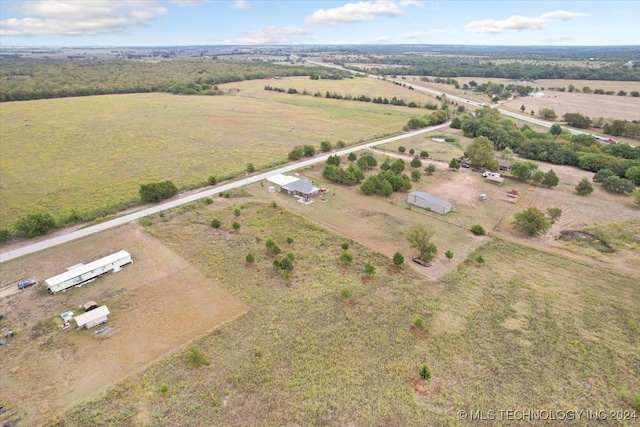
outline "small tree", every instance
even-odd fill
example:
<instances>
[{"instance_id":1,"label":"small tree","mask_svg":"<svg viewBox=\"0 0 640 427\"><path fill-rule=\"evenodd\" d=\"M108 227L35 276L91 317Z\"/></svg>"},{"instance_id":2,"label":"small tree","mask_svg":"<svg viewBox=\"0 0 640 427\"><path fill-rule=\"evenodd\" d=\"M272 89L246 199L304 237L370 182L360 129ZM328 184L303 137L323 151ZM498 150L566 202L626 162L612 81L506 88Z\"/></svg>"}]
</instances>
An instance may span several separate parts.
<instances>
[{"instance_id":1,"label":"small tree","mask_svg":"<svg viewBox=\"0 0 640 427\"><path fill-rule=\"evenodd\" d=\"M404 153L406 150L407 149L403 146L399 146L398 149L398 150L400 153Z\"/></svg>"},{"instance_id":2,"label":"small tree","mask_svg":"<svg viewBox=\"0 0 640 427\"><path fill-rule=\"evenodd\" d=\"M346 143L344 141L340 140L336 143L336 148L340 149L345 147L346 145Z\"/></svg>"},{"instance_id":3,"label":"small tree","mask_svg":"<svg viewBox=\"0 0 640 427\"><path fill-rule=\"evenodd\" d=\"M273 256L280 254L282 252L280 247L276 244L274 244L270 249Z\"/></svg>"},{"instance_id":4,"label":"small tree","mask_svg":"<svg viewBox=\"0 0 640 427\"><path fill-rule=\"evenodd\" d=\"M309 145L304 145L303 148L303 153L305 157L311 157L315 155L316 154L316 150L313 146Z\"/></svg>"},{"instance_id":5,"label":"small tree","mask_svg":"<svg viewBox=\"0 0 640 427\"><path fill-rule=\"evenodd\" d=\"M418 169L414 169L411 173L411 176L414 181L419 181L421 177L421 174L419 170Z\"/></svg>"},{"instance_id":6,"label":"small tree","mask_svg":"<svg viewBox=\"0 0 640 427\"><path fill-rule=\"evenodd\" d=\"M221 225L221 221L219 219L215 218L211 221L211 227L215 228L216 229L220 227Z\"/></svg>"},{"instance_id":7,"label":"small tree","mask_svg":"<svg viewBox=\"0 0 640 427\"><path fill-rule=\"evenodd\" d=\"M250 253L248 253L245 258L246 262L249 263L253 263L255 260L254 256Z\"/></svg>"},{"instance_id":8,"label":"small tree","mask_svg":"<svg viewBox=\"0 0 640 427\"><path fill-rule=\"evenodd\" d=\"M195 368L199 367L203 365L208 365L211 363L206 360L202 351L196 348L191 348L187 353L187 360L188 364Z\"/></svg>"},{"instance_id":9,"label":"small tree","mask_svg":"<svg viewBox=\"0 0 640 427\"><path fill-rule=\"evenodd\" d=\"M452 158L450 162L449 163L448 167L453 170L457 170L460 169L461 165L461 163L456 158Z\"/></svg>"},{"instance_id":10,"label":"small tree","mask_svg":"<svg viewBox=\"0 0 640 427\"><path fill-rule=\"evenodd\" d=\"M425 226L419 225L414 225L407 231L406 237L412 248L418 249L420 252L420 258L424 260L429 261L433 259L437 252L437 248L430 240L434 233L434 231Z\"/></svg>"},{"instance_id":11,"label":"small tree","mask_svg":"<svg viewBox=\"0 0 640 427\"><path fill-rule=\"evenodd\" d=\"M320 150L324 152L330 151L332 149L332 145L330 141L322 141L320 145Z\"/></svg>"},{"instance_id":12,"label":"small tree","mask_svg":"<svg viewBox=\"0 0 640 427\"><path fill-rule=\"evenodd\" d=\"M351 152L350 154L349 152L348 159L351 163L352 162L356 161L357 157L355 153L353 152Z\"/></svg>"},{"instance_id":13,"label":"small tree","mask_svg":"<svg viewBox=\"0 0 640 427\"><path fill-rule=\"evenodd\" d=\"M475 261L479 264L484 264L485 260L482 255L479 255L475 257Z\"/></svg>"},{"instance_id":14,"label":"small tree","mask_svg":"<svg viewBox=\"0 0 640 427\"><path fill-rule=\"evenodd\" d=\"M240 209L236 208L235 208L233 212L234 216L236 216L237 217L241 215L241 213Z\"/></svg>"},{"instance_id":15,"label":"small tree","mask_svg":"<svg viewBox=\"0 0 640 427\"><path fill-rule=\"evenodd\" d=\"M275 245L275 243L273 239L269 238L265 241L265 247L269 249L272 249Z\"/></svg>"},{"instance_id":16,"label":"small tree","mask_svg":"<svg viewBox=\"0 0 640 427\"><path fill-rule=\"evenodd\" d=\"M292 244L294 241L295 240L291 237L287 237L286 239L286 243L288 244Z\"/></svg>"},{"instance_id":17,"label":"small tree","mask_svg":"<svg viewBox=\"0 0 640 427\"><path fill-rule=\"evenodd\" d=\"M553 135L560 135L562 132L562 127L558 124L556 123L552 125L549 132Z\"/></svg>"},{"instance_id":18,"label":"small tree","mask_svg":"<svg viewBox=\"0 0 640 427\"><path fill-rule=\"evenodd\" d=\"M586 195L591 194L594 190L592 184L589 182L587 178L583 178L576 186L575 189L578 195Z\"/></svg>"},{"instance_id":19,"label":"small tree","mask_svg":"<svg viewBox=\"0 0 640 427\"><path fill-rule=\"evenodd\" d=\"M421 159L425 159L429 157L429 153L426 151L421 151L420 153L420 157Z\"/></svg>"},{"instance_id":20,"label":"small tree","mask_svg":"<svg viewBox=\"0 0 640 427\"><path fill-rule=\"evenodd\" d=\"M217 182L217 177L214 175L212 175L208 177L207 181L209 185L215 185Z\"/></svg>"},{"instance_id":21,"label":"small tree","mask_svg":"<svg viewBox=\"0 0 640 427\"><path fill-rule=\"evenodd\" d=\"M412 147L409 151L409 154L414 155L415 153L415 151Z\"/></svg>"},{"instance_id":22,"label":"small tree","mask_svg":"<svg viewBox=\"0 0 640 427\"><path fill-rule=\"evenodd\" d=\"M414 168L417 168L422 167L422 163L419 157L417 156L415 156L410 163L410 166Z\"/></svg>"},{"instance_id":23,"label":"small tree","mask_svg":"<svg viewBox=\"0 0 640 427\"><path fill-rule=\"evenodd\" d=\"M347 265L351 264L353 261L353 255L348 252L344 252L340 255L339 260L342 264Z\"/></svg>"},{"instance_id":24,"label":"small tree","mask_svg":"<svg viewBox=\"0 0 640 427\"><path fill-rule=\"evenodd\" d=\"M232 223L232 227L234 230L238 230L240 227L240 223L239 223L235 221Z\"/></svg>"},{"instance_id":25,"label":"small tree","mask_svg":"<svg viewBox=\"0 0 640 427\"><path fill-rule=\"evenodd\" d=\"M445 257L450 261L452 259L454 255L452 251L451 250L447 250L445 253Z\"/></svg>"},{"instance_id":26,"label":"small tree","mask_svg":"<svg viewBox=\"0 0 640 427\"><path fill-rule=\"evenodd\" d=\"M609 169L605 168L599 170L594 174L593 181L597 183L602 183L605 179L615 175L614 172Z\"/></svg>"},{"instance_id":27,"label":"small tree","mask_svg":"<svg viewBox=\"0 0 640 427\"><path fill-rule=\"evenodd\" d=\"M419 375L421 379L426 381L430 380L432 375L430 369L427 364L423 364L420 368L419 371Z\"/></svg>"},{"instance_id":28,"label":"small tree","mask_svg":"<svg viewBox=\"0 0 640 427\"><path fill-rule=\"evenodd\" d=\"M535 207L531 207L515 214L515 218L513 222L514 228L526 235L533 236L544 233L550 228L551 224L542 211Z\"/></svg>"},{"instance_id":29,"label":"small tree","mask_svg":"<svg viewBox=\"0 0 640 427\"><path fill-rule=\"evenodd\" d=\"M418 317L414 320L413 325L415 328L423 330L425 327L425 322L423 318L419 317Z\"/></svg>"},{"instance_id":30,"label":"small tree","mask_svg":"<svg viewBox=\"0 0 640 427\"><path fill-rule=\"evenodd\" d=\"M350 245L346 242L345 242L341 244L341 248L345 251L349 249Z\"/></svg>"},{"instance_id":31,"label":"small tree","mask_svg":"<svg viewBox=\"0 0 640 427\"><path fill-rule=\"evenodd\" d=\"M364 273L370 275L371 275L375 274L376 270L376 268L371 262L367 261L364 265Z\"/></svg>"},{"instance_id":32,"label":"small tree","mask_svg":"<svg viewBox=\"0 0 640 427\"><path fill-rule=\"evenodd\" d=\"M425 168L425 172L429 175L431 175L435 172L437 168L435 164L431 163Z\"/></svg>"},{"instance_id":33,"label":"small tree","mask_svg":"<svg viewBox=\"0 0 640 427\"><path fill-rule=\"evenodd\" d=\"M471 230L474 235L485 235L486 233L485 229L479 224L476 224L471 227Z\"/></svg>"},{"instance_id":34,"label":"small tree","mask_svg":"<svg viewBox=\"0 0 640 427\"><path fill-rule=\"evenodd\" d=\"M557 220L561 217L562 211L560 208L549 208L548 207L547 212L549 216L551 224L554 224L556 220Z\"/></svg>"},{"instance_id":35,"label":"small tree","mask_svg":"<svg viewBox=\"0 0 640 427\"><path fill-rule=\"evenodd\" d=\"M533 182L536 186L537 185L544 179L545 175L545 173L544 172L540 170L536 170L533 174L531 178L532 184Z\"/></svg>"},{"instance_id":36,"label":"small tree","mask_svg":"<svg viewBox=\"0 0 640 427\"><path fill-rule=\"evenodd\" d=\"M404 258L402 254L400 252L396 252L393 257L393 262L396 267L400 267L404 262Z\"/></svg>"},{"instance_id":37,"label":"small tree","mask_svg":"<svg viewBox=\"0 0 640 427\"><path fill-rule=\"evenodd\" d=\"M553 110L549 108L541 108L543 109L539 110L539 115L546 120L550 120L552 121L556 119L557 115L554 110Z\"/></svg>"},{"instance_id":38,"label":"small tree","mask_svg":"<svg viewBox=\"0 0 640 427\"><path fill-rule=\"evenodd\" d=\"M627 193L631 193L635 187L633 183L629 180L625 178L621 178L617 176L611 176L603 180L602 184L604 188L608 191L622 194Z\"/></svg>"},{"instance_id":39,"label":"small tree","mask_svg":"<svg viewBox=\"0 0 640 427\"><path fill-rule=\"evenodd\" d=\"M18 233L27 237L32 237L45 234L56 226L55 220L51 214L47 213L32 213L18 219L14 226Z\"/></svg>"},{"instance_id":40,"label":"small tree","mask_svg":"<svg viewBox=\"0 0 640 427\"><path fill-rule=\"evenodd\" d=\"M527 108L523 105L521 105L520 110L524 113L526 109Z\"/></svg>"},{"instance_id":41,"label":"small tree","mask_svg":"<svg viewBox=\"0 0 640 427\"><path fill-rule=\"evenodd\" d=\"M253 164L252 163L248 163L246 168L246 172L248 173L252 173L255 172L255 168Z\"/></svg>"},{"instance_id":42,"label":"small tree","mask_svg":"<svg viewBox=\"0 0 640 427\"><path fill-rule=\"evenodd\" d=\"M559 182L559 179L553 170L552 169L545 173L544 176L541 181L542 185L546 185L549 188L557 186Z\"/></svg>"}]
</instances>

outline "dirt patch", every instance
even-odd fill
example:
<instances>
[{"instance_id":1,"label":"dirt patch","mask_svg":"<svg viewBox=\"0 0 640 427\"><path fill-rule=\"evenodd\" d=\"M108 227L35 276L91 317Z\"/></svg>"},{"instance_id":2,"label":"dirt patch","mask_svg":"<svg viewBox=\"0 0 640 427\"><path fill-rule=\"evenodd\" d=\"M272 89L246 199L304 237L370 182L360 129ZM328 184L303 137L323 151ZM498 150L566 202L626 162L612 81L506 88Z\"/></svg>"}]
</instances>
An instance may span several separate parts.
<instances>
[{"instance_id":1,"label":"dirt patch","mask_svg":"<svg viewBox=\"0 0 640 427\"><path fill-rule=\"evenodd\" d=\"M436 395L440 393L441 388L437 381L428 381L420 379L415 379L413 385L414 391L417 395L422 396Z\"/></svg>"},{"instance_id":2,"label":"dirt patch","mask_svg":"<svg viewBox=\"0 0 640 427\"><path fill-rule=\"evenodd\" d=\"M149 363L181 348L184 343L246 312L247 306L220 288L216 281L205 277L184 259L136 226L132 224L65 245L2 264L2 279L26 275L35 275L41 280L63 271L66 266L95 259L121 249L127 249L135 262L117 273L104 276L87 285L53 296L47 294L43 285L0 300L0 311L6 316L3 325L9 325L18 332L8 345L1 348L0 367L3 373L0 400L8 402L12 412L21 413L33 425L39 424L58 412L88 398L99 394L124 377L145 368ZM70 310L80 315L79 304L89 300L107 305L111 313L108 324L111 334L96 335L94 330L77 331L72 328L62 331L59 313Z\"/></svg>"},{"instance_id":3,"label":"dirt patch","mask_svg":"<svg viewBox=\"0 0 640 427\"><path fill-rule=\"evenodd\" d=\"M606 242L600 240L594 235L584 231L574 230L564 230L560 232L559 239L564 241L575 242L588 245L601 252L608 253L616 251L611 245Z\"/></svg>"}]
</instances>

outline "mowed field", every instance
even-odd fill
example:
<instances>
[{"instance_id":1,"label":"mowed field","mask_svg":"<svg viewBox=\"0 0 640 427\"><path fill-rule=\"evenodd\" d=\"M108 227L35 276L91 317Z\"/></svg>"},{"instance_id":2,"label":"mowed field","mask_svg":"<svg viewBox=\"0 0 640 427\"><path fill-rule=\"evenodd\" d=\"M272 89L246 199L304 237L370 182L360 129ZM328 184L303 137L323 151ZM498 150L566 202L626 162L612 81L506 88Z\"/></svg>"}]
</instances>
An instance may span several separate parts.
<instances>
[{"instance_id":1,"label":"mowed field","mask_svg":"<svg viewBox=\"0 0 640 427\"><path fill-rule=\"evenodd\" d=\"M281 94L264 90L264 83L290 84L284 79L223 85L223 90L232 90L231 95L206 97L159 94L141 94L87 97L8 103L3 104L0 116L0 191L4 197L0 209L0 227L7 227L21 216L31 212L49 212L57 218L65 217L74 210L81 215L118 210L137 202L140 184L171 179L180 189L205 185L209 175L224 177L241 173L250 161L257 169L284 162L292 146L308 144L318 147L321 141L356 143L398 133L409 119L423 112L404 107ZM366 79L371 94L385 95L387 89L414 94L410 91L371 79ZM348 87L343 81L330 81L337 85L335 91L340 92ZM307 85L302 81L296 81L301 86Z\"/></svg>"},{"instance_id":2,"label":"mowed field","mask_svg":"<svg viewBox=\"0 0 640 427\"><path fill-rule=\"evenodd\" d=\"M189 425L261 426L284 425L467 425L457 417L458 411L510 409L539 410L630 410L626 397L640 391L640 294L636 278L501 240L486 242L448 274L432 282L409 266L396 270L389 259L343 235L334 233L280 207L285 197L255 185L254 190L273 198L275 206L257 196L234 200L242 215L231 217L229 207L219 202L154 218L147 230L206 276L219 279L225 289L252 307L249 313L192 343L209 364L192 368L180 354L172 355L122 382L102 396L83 403L50 424L62 427L95 424L184 426ZM295 253L295 266L290 279L283 279L272 266L273 257L265 251L266 238L273 238L283 251ZM426 397L415 394L413 384L422 363L428 363L433 374ZM337 261L346 240L356 260L352 266L343 266ZM376 274L367 278L357 266L368 260L377 267ZM391 249L402 245L403 236L397 233L385 242ZM412 331L411 326L418 316L426 321L424 332ZM208 224L215 216L223 221L217 231ZM361 211L354 210L350 217L355 228ZM234 220L241 223L240 230L232 233L230 223ZM482 267L472 260L477 254L486 258ZM348 197L343 201L362 209L360 202ZM244 263L247 252L256 256L253 264ZM321 201L303 208L317 209Z\"/></svg>"},{"instance_id":3,"label":"mowed field","mask_svg":"<svg viewBox=\"0 0 640 427\"><path fill-rule=\"evenodd\" d=\"M0 351L0 369L3 373L0 390L0 405L8 408L10 417L25 426L42 425L82 401L100 394L127 376L143 370L152 362L182 349L187 342L247 312L248 306L221 288L219 280L205 276L182 257L142 230L141 226L131 224L120 228L9 262L0 264L2 286L13 285L21 278L35 276L41 284L0 300L0 312L4 317L0 325L2 336L12 329L16 333ZM120 272L104 276L80 288L74 288L56 295L47 295L44 279L65 271L66 267L82 262L86 263L123 249L131 253L134 264L125 266ZM94 335L97 329L76 331L74 321L71 328L62 331L60 313L71 310L77 315L81 313L80 304L92 300L107 305L111 313L107 326L113 328L112 335Z\"/></svg>"}]
</instances>

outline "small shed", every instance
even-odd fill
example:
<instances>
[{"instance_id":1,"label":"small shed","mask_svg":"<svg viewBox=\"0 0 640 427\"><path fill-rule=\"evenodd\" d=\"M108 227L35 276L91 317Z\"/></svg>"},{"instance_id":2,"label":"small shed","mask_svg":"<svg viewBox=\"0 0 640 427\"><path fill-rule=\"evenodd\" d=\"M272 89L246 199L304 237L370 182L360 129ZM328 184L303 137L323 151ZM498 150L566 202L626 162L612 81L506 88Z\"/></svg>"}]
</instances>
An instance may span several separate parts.
<instances>
[{"instance_id":1,"label":"small shed","mask_svg":"<svg viewBox=\"0 0 640 427\"><path fill-rule=\"evenodd\" d=\"M500 159L498 160L499 164L499 169L502 173L502 171L507 171L510 169L511 165L512 162L508 160L502 159Z\"/></svg>"},{"instance_id":2,"label":"small shed","mask_svg":"<svg viewBox=\"0 0 640 427\"><path fill-rule=\"evenodd\" d=\"M298 180L285 185L281 187L281 192L292 195L296 196L307 197L312 197L317 195L321 193L321 188L314 185L312 181L307 178L302 178Z\"/></svg>"},{"instance_id":3,"label":"small shed","mask_svg":"<svg viewBox=\"0 0 640 427\"><path fill-rule=\"evenodd\" d=\"M443 215L451 211L451 204L448 202L433 196L427 193L419 191L414 191L408 194L407 203L426 209L430 210Z\"/></svg>"},{"instance_id":4,"label":"small shed","mask_svg":"<svg viewBox=\"0 0 640 427\"><path fill-rule=\"evenodd\" d=\"M86 327L88 329L92 328L100 324L107 322L110 312L107 307L103 305L97 308L87 312L74 317L75 322L76 321L78 328Z\"/></svg>"}]
</instances>

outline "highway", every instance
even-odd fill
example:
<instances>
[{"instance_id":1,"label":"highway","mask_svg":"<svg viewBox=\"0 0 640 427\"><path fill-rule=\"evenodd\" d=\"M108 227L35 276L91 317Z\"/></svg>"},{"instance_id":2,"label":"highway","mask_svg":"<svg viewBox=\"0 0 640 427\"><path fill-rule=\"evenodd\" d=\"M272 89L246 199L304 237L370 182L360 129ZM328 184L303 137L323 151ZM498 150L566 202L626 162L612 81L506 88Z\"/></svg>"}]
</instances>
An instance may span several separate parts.
<instances>
[{"instance_id":1,"label":"highway","mask_svg":"<svg viewBox=\"0 0 640 427\"><path fill-rule=\"evenodd\" d=\"M151 215L204 198L213 196L226 191L263 180L273 175L289 172L326 161L330 155L345 155L349 153L408 138L449 126L449 122L442 124L410 132L400 135L335 151L330 153L315 156L309 159L299 161L274 170L253 175L194 194L163 203L98 224L94 225L6 252L0 254L0 263L12 260L22 256L43 250L122 225L141 218Z\"/></svg>"}]
</instances>

